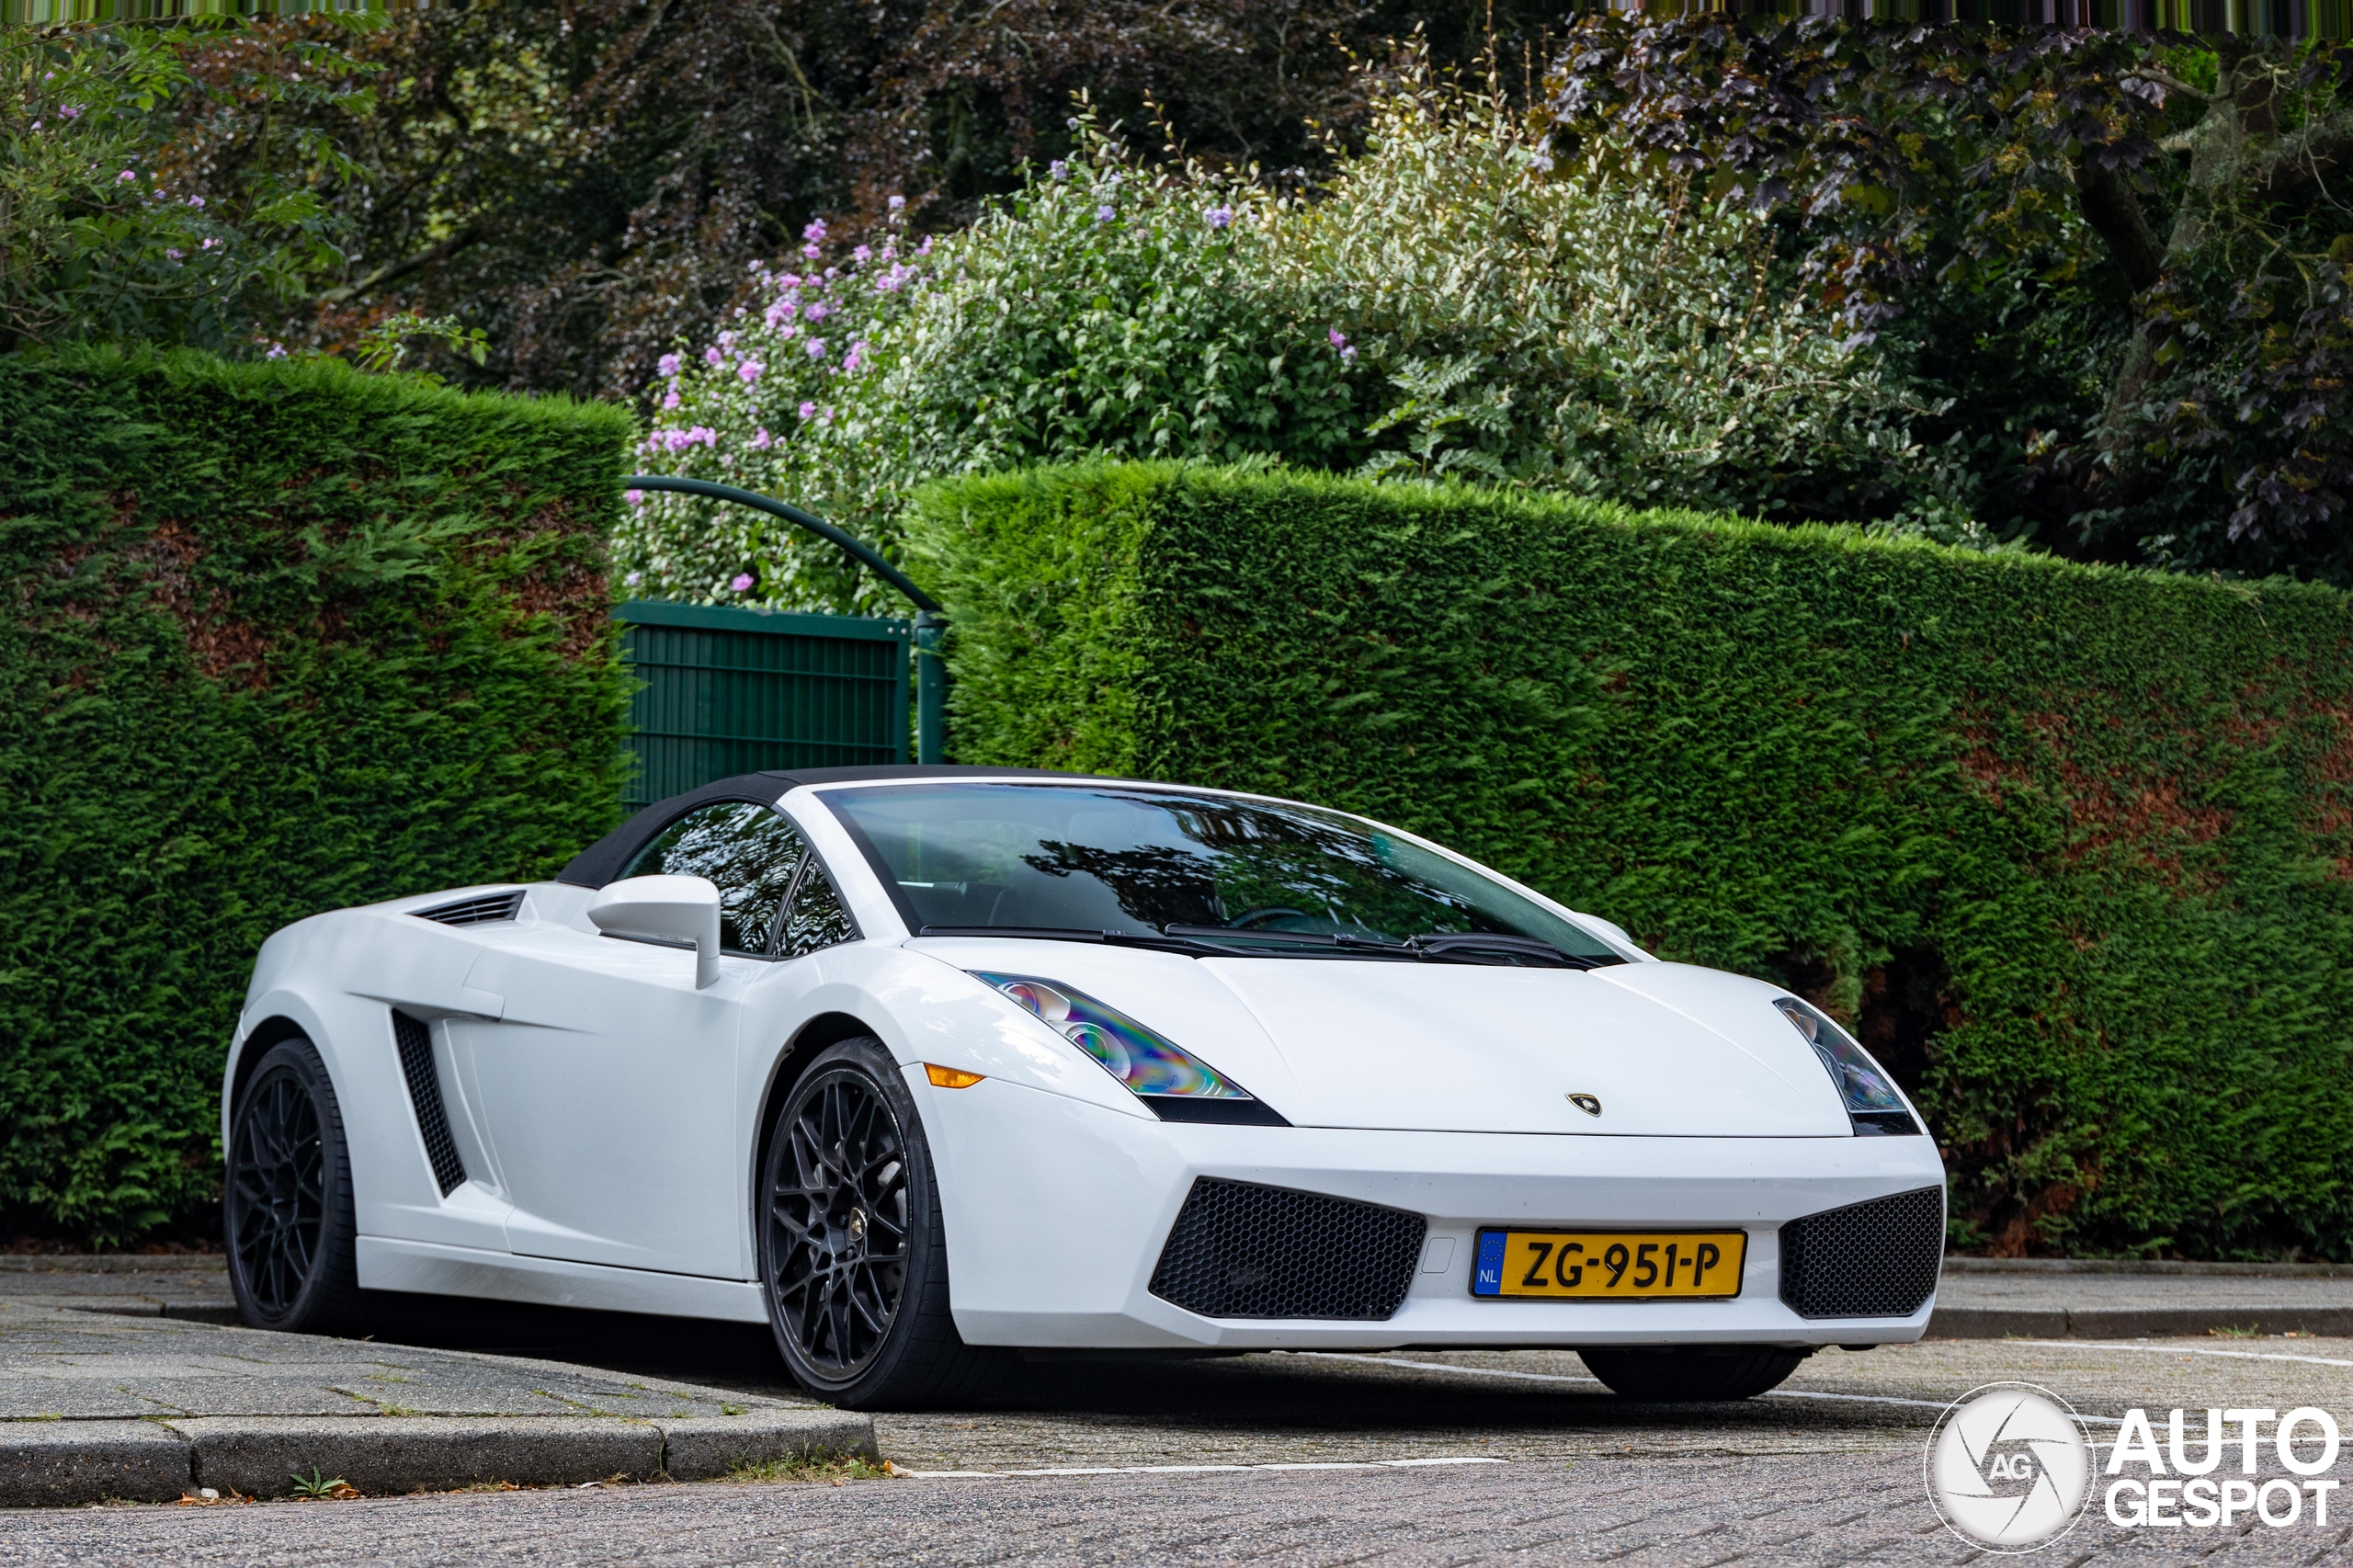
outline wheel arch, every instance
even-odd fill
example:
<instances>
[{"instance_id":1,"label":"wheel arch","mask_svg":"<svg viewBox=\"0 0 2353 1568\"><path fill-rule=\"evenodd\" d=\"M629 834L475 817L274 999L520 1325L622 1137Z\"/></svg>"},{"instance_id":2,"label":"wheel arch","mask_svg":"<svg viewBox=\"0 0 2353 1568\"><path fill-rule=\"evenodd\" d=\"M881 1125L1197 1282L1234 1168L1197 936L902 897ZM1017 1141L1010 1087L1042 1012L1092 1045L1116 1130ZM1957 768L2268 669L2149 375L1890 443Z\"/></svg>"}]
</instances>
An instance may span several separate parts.
<instances>
[{"instance_id":1,"label":"wheel arch","mask_svg":"<svg viewBox=\"0 0 2353 1568\"><path fill-rule=\"evenodd\" d=\"M755 1122L751 1163L746 1181L746 1221L756 1225L759 1201L759 1187L780 1107L811 1062L826 1048L844 1040L864 1037L881 1039L881 1031L867 1021L847 1012L829 1011L810 1018L798 1029L772 1063ZM758 1240L754 1233L751 1256L757 1258Z\"/></svg>"}]
</instances>

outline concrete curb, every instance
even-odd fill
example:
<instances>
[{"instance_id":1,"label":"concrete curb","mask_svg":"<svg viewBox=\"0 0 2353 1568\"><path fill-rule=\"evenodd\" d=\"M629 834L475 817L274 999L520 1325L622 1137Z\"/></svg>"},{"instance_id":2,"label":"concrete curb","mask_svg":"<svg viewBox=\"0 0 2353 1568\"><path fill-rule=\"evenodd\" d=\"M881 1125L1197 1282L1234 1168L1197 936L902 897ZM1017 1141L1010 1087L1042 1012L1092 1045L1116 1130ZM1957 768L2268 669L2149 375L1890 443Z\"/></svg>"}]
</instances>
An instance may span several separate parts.
<instances>
[{"instance_id":1,"label":"concrete curb","mask_svg":"<svg viewBox=\"0 0 2353 1568\"><path fill-rule=\"evenodd\" d=\"M157 1421L80 1420L0 1422L0 1506L72 1506L115 1500L167 1502L202 1487L263 1497L290 1494L295 1475L339 1478L367 1494L449 1490L484 1482L551 1486L615 1478L701 1480L722 1476L736 1467L823 1454L879 1457L871 1420L851 1413L820 1409L766 1409L742 1416L640 1421L593 1417L202 1417Z\"/></svg>"},{"instance_id":2,"label":"concrete curb","mask_svg":"<svg viewBox=\"0 0 2353 1568\"><path fill-rule=\"evenodd\" d=\"M2220 1330L2251 1331L2260 1335L2305 1334L2353 1337L2353 1308L2270 1305L2219 1308L2063 1309L1938 1307L1932 1314L1925 1335L1928 1339L2072 1338L2200 1337Z\"/></svg>"}]
</instances>

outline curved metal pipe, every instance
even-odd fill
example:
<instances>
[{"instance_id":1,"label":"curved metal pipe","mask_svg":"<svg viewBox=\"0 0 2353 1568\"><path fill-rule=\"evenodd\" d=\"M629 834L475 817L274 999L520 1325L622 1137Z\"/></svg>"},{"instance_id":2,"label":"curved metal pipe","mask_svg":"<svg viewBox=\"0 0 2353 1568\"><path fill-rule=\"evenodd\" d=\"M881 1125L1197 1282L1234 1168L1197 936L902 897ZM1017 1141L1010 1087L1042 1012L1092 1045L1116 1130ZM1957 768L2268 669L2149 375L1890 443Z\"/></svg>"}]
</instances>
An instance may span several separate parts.
<instances>
[{"instance_id":1,"label":"curved metal pipe","mask_svg":"<svg viewBox=\"0 0 2353 1568\"><path fill-rule=\"evenodd\" d=\"M637 474L623 479L624 488L694 494L745 505L814 532L849 552L912 601L921 612L933 616L944 616L943 608L870 546L840 528L792 505L735 486L681 476Z\"/></svg>"}]
</instances>

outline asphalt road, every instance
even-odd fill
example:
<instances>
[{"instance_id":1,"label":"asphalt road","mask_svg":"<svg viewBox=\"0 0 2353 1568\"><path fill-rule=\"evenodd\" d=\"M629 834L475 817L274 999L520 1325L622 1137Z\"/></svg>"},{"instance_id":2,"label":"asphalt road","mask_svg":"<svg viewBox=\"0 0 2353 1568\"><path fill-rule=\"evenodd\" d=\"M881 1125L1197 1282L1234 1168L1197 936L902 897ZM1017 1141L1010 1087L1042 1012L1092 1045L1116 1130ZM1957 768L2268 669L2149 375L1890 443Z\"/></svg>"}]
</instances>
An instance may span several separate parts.
<instances>
[{"instance_id":1,"label":"asphalt road","mask_svg":"<svg viewBox=\"0 0 2353 1568\"><path fill-rule=\"evenodd\" d=\"M1646 1408L1617 1401L1563 1353L1404 1353L1371 1358L1285 1355L1159 1364L1068 1362L1030 1367L990 1408L877 1419L883 1452L916 1476L842 1485L720 1483L188 1508L132 1507L0 1516L0 1563L323 1563L1120 1562L1964 1562L1973 1552L1940 1527L1922 1492L1922 1441L1942 1405L1984 1381L2019 1379L2052 1388L2094 1419L2150 1408L2322 1405L2353 1425L2353 1341L2212 1339L2178 1343L1948 1342L1817 1357L1779 1394L1734 1406ZM506 1348L754 1392L778 1387L778 1368L757 1332L675 1322L467 1314L411 1336ZM2353 1561L2353 1503L2327 1526L2123 1531L2093 1516L2038 1561L2299 1564Z\"/></svg>"}]
</instances>

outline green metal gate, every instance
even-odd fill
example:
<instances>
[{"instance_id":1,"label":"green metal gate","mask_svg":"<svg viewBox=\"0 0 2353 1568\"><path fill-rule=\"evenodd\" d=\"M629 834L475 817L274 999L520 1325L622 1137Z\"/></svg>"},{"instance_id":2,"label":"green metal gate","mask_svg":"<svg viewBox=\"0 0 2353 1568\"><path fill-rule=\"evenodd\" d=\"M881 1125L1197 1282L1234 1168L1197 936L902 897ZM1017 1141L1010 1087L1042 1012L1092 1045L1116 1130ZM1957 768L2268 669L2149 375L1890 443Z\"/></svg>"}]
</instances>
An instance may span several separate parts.
<instances>
[{"instance_id":1,"label":"green metal gate","mask_svg":"<svg viewBox=\"0 0 2353 1568\"><path fill-rule=\"evenodd\" d=\"M630 750L636 764L623 802L631 810L730 775L764 769L905 762L909 759L909 687L915 629L904 620L759 611L657 601L632 601L615 608L614 618L623 623L623 655L641 683L632 701Z\"/></svg>"}]
</instances>

